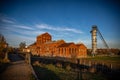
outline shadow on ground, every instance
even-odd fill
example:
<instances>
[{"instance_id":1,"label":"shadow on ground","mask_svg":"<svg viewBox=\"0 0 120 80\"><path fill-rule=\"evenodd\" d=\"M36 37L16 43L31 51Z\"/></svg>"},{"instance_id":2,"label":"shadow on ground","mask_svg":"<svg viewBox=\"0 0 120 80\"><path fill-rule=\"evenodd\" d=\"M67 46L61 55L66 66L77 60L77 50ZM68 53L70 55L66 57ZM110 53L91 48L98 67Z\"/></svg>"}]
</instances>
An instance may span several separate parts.
<instances>
[{"instance_id":1,"label":"shadow on ground","mask_svg":"<svg viewBox=\"0 0 120 80\"><path fill-rule=\"evenodd\" d=\"M12 54L8 54L8 58L10 61L11 62L18 62L18 63L24 60L19 54L14 54L10 53ZM0 63L0 73L3 73L7 68L7 67L11 65L11 63Z\"/></svg>"},{"instance_id":2,"label":"shadow on ground","mask_svg":"<svg viewBox=\"0 0 120 80\"><path fill-rule=\"evenodd\" d=\"M24 60L19 54L9 54L8 57L11 62L14 62Z\"/></svg>"},{"instance_id":3,"label":"shadow on ground","mask_svg":"<svg viewBox=\"0 0 120 80\"><path fill-rule=\"evenodd\" d=\"M35 66L33 67L39 79L40 80L60 80L60 79L53 71L49 70L46 68L41 67L37 66Z\"/></svg>"}]
</instances>

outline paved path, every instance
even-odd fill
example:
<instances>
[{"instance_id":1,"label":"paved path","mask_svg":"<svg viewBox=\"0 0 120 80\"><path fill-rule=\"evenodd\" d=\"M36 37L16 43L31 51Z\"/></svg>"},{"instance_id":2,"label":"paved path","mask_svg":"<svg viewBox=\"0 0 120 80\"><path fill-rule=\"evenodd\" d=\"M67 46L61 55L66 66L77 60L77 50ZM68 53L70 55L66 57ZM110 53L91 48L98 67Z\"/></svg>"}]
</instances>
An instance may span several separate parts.
<instances>
[{"instance_id":1,"label":"paved path","mask_svg":"<svg viewBox=\"0 0 120 80\"><path fill-rule=\"evenodd\" d=\"M11 61L11 65L1 74L0 75L0 80L30 80L30 76L32 72L31 71L30 66L26 63L25 62L25 61L20 59L16 61L15 61L14 62L14 58L12 63ZM14 57L14 56L20 58L18 56L14 54L14 55L11 56ZM16 60L16 57L15 59Z\"/></svg>"}]
</instances>

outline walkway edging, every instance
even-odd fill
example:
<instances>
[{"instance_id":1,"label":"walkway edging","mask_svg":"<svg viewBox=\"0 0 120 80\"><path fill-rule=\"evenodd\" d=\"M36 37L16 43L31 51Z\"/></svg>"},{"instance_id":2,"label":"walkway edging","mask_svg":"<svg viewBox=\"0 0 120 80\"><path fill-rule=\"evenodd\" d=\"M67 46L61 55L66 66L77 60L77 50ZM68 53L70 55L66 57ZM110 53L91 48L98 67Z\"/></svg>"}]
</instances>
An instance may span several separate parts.
<instances>
[{"instance_id":1,"label":"walkway edging","mask_svg":"<svg viewBox=\"0 0 120 80\"><path fill-rule=\"evenodd\" d=\"M29 65L35 78L37 80L39 80L31 64Z\"/></svg>"}]
</instances>

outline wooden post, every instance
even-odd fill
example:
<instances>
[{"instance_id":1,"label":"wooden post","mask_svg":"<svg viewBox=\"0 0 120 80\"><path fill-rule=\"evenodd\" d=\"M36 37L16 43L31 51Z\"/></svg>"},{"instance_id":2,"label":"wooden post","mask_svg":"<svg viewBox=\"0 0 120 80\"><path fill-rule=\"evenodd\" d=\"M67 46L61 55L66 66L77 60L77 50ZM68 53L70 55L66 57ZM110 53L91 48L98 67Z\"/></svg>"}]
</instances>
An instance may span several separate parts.
<instances>
[{"instance_id":1,"label":"wooden post","mask_svg":"<svg viewBox=\"0 0 120 80\"><path fill-rule=\"evenodd\" d=\"M9 62L10 60L8 58L8 54L9 53L5 52L5 56L4 60L5 62Z\"/></svg>"},{"instance_id":2,"label":"wooden post","mask_svg":"<svg viewBox=\"0 0 120 80\"><path fill-rule=\"evenodd\" d=\"M28 53L26 53L25 60L27 64L28 62Z\"/></svg>"},{"instance_id":3,"label":"wooden post","mask_svg":"<svg viewBox=\"0 0 120 80\"><path fill-rule=\"evenodd\" d=\"M31 54L30 49L26 47L26 54L25 61L29 64L31 64Z\"/></svg>"},{"instance_id":4,"label":"wooden post","mask_svg":"<svg viewBox=\"0 0 120 80\"><path fill-rule=\"evenodd\" d=\"M10 60L8 58L8 44L5 44L5 55L4 60L5 62L9 62Z\"/></svg>"},{"instance_id":5,"label":"wooden post","mask_svg":"<svg viewBox=\"0 0 120 80\"><path fill-rule=\"evenodd\" d=\"M31 53L29 51L28 56L28 63L31 64Z\"/></svg>"},{"instance_id":6,"label":"wooden post","mask_svg":"<svg viewBox=\"0 0 120 80\"><path fill-rule=\"evenodd\" d=\"M77 59L77 68L79 68L77 72L77 80L82 80L82 72L80 68L79 67L80 59Z\"/></svg>"},{"instance_id":7,"label":"wooden post","mask_svg":"<svg viewBox=\"0 0 120 80\"><path fill-rule=\"evenodd\" d=\"M110 70L112 73L112 68L113 68L112 64L110 64Z\"/></svg>"}]
</instances>

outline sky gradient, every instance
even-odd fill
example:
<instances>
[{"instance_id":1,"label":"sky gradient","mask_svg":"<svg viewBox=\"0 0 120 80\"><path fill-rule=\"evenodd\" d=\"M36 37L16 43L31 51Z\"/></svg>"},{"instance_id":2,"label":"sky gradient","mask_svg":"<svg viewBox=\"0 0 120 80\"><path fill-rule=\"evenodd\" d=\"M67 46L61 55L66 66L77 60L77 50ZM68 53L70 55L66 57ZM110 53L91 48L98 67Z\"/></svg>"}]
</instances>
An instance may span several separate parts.
<instances>
[{"instance_id":1,"label":"sky gradient","mask_svg":"<svg viewBox=\"0 0 120 80\"><path fill-rule=\"evenodd\" d=\"M10 46L18 47L20 42L21 42L25 41L27 45L29 45L36 41L36 36L45 32L49 32L52 36L52 40L56 40L63 39L67 42L73 42L77 43L79 42L83 43L89 48L91 48L91 36L90 32L92 28L92 25L97 25L99 29L110 48L120 48L120 38L119 34L120 26L120 2L116 0L1 0L0 3L0 33L4 35L7 41ZM104 48L104 46L98 35L97 39L98 43L98 48Z\"/></svg>"}]
</instances>

